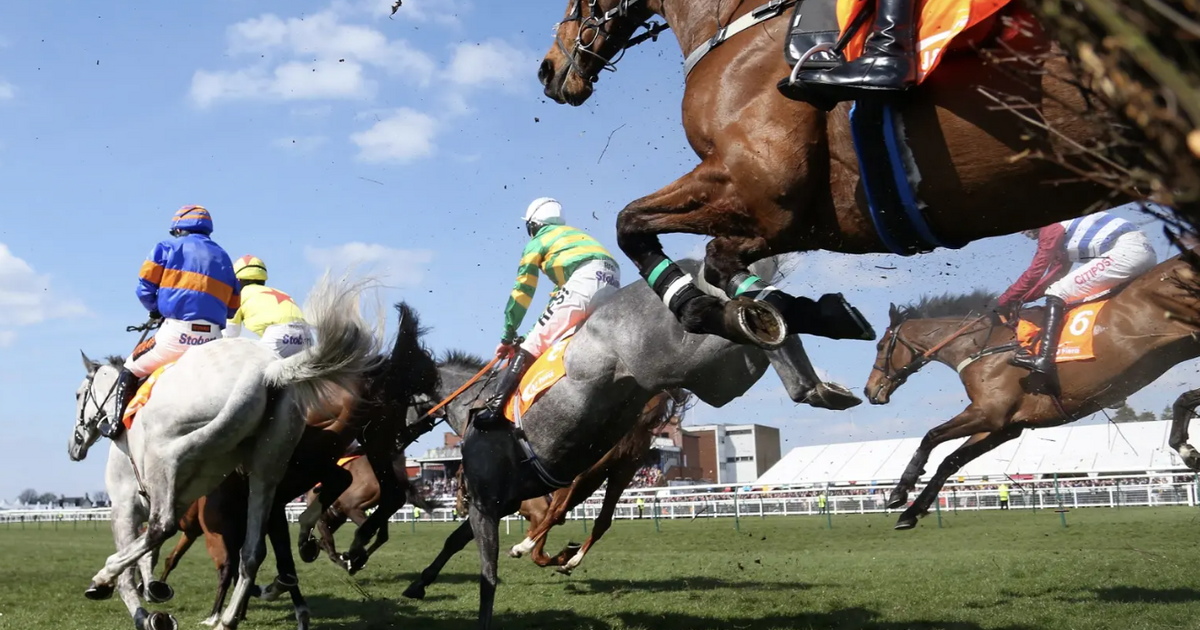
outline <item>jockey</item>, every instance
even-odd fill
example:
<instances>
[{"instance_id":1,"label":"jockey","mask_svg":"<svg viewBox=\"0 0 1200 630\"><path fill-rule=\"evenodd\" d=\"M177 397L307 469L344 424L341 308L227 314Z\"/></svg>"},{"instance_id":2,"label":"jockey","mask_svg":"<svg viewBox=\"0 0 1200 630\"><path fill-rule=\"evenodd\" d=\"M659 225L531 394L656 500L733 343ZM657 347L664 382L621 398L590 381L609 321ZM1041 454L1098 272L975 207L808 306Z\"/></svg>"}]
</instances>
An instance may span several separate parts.
<instances>
[{"instance_id":1,"label":"jockey","mask_svg":"<svg viewBox=\"0 0 1200 630\"><path fill-rule=\"evenodd\" d=\"M1047 305L1041 347L1037 356L1021 351L1010 360L1011 365L1031 370L1031 382L1056 396L1059 392L1055 359L1067 307L1096 298L1146 272L1157 264L1157 256L1147 237L1130 222L1105 212L1098 213L1023 232L1026 237L1039 241L1037 252L1029 268L998 300L1001 311L1017 311L1023 304L1045 296ZM1072 274L1071 267L1076 261L1083 264Z\"/></svg>"},{"instance_id":2,"label":"jockey","mask_svg":"<svg viewBox=\"0 0 1200 630\"><path fill-rule=\"evenodd\" d=\"M153 320L162 320L155 336L138 346L126 361L114 391L117 404L117 415L101 424L100 431L105 437L116 438L123 430L122 416L135 391L137 383L160 367L177 359L191 347L202 345L219 338L227 318L237 311L240 299L236 289L236 281L229 255L210 238L214 226L209 211L200 206L184 206L174 214L170 231L171 238L159 242L141 268L137 296Z\"/></svg>"},{"instance_id":3,"label":"jockey","mask_svg":"<svg viewBox=\"0 0 1200 630\"><path fill-rule=\"evenodd\" d=\"M510 359L498 386L498 392L474 420L475 425L495 421L529 365L549 347L578 328L599 303L620 287L620 269L611 255L602 245L583 232L563 224L561 204L552 198L544 197L532 201L524 215L527 231L532 239L523 251L514 288L504 310L504 330L495 356ZM536 290L539 268L556 286L543 313L524 341L516 346L517 332Z\"/></svg>"},{"instance_id":4,"label":"jockey","mask_svg":"<svg viewBox=\"0 0 1200 630\"><path fill-rule=\"evenodd\" d=\"M801 71L797 77L804 91L835 102L857 100L873 94L877 95L903 91L916 85L918 66L916 56L918 16L916 12L917 0L877 0L872 27L865 41L862 55L854 60L830 69Z\"/></svg>"},{"instance_id":5,"label":"jockey","mask_svg":"<svg viewBox=\"0 0 1200 630\"><path fill-rule=\"evenodd\" d=\"M312 342L311 329L305 320L302 310L288 294L264 285L268 278L267 269L264 262L255 256L247 255L236 260L232 265L241 289L241 306L228 322L223 335L229 337L239 336L244 326L260 337L260 343L266 346L279 357L289 357L310 346Z\"/></svg>"}]
</instances>

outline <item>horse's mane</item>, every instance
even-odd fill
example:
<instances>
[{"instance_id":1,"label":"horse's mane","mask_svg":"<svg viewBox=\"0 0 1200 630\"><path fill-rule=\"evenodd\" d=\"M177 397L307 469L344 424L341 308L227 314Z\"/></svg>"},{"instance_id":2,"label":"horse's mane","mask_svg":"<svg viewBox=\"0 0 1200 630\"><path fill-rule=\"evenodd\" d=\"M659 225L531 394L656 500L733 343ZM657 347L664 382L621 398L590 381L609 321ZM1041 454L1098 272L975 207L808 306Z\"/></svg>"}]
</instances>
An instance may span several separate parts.
<instances>
[{"instance_id":1,"label":"horse's mane","mask_svg":"<svg viewBox=\"0 0 1200 630\"><path fill-rule=\"evenodd\" d=\"M921 297L917 302L897 308L898 317L894 317L893 325L910 319L928 319L944 317L954 317L986 314L993 308L997 295L984 289L978 288L969 293L961 294L945 293L941 295L929 295Z\"/></svg>"},{"instance_id":2,"label":"horse's mane","mask_svg":"<svg viewBox=\"0 0 1200 630\"><path fill-rule=\"evenodd\" d=\"M478 355L459 349L450 349L438 361L438 367L457 367L478 370L483 368L488 362Z\"/></svg>"},{"instance_id":3,"label":"horse's mane","mask_svg":"<svg viewBox=\"0 0 1200 630\"><path fill-rule=\"evenodd\" d=\"M105 358L109 366L120 369L124 367L125 362L125 358L119 355L110 355Z\"/></svg>"}]
</instances>

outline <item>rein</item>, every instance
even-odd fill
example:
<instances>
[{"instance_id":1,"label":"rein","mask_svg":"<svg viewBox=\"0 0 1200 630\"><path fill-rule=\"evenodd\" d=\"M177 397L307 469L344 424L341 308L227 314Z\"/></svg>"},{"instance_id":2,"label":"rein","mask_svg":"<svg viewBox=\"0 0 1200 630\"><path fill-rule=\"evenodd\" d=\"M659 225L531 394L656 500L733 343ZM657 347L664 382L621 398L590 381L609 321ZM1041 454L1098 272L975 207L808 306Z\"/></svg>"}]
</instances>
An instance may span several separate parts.
<instances>
[{"instance_id":1,"label":"rein","mask_svg":"<svg viewBox=\"0 0 1200 630\"><path fill-rule=\"evenodd\" d=\"M645 0L620 0L615 8L599 13L599 0L587 0L589 11L587 18L582 15L583 0L573 0L570 11L566 17L555 25L555 29L561 25L574 22L578 24L576 39L570 52L561 38L556 35L555 40L556 45L566 58L570 70L582 78L597 82L599 78L597 73L589 75L582 70L575 58L577 53L583 53L596 58L602 63L600 70L616 71L616 65L623 57L625 51L647 41L656 41L659 34L671 28L664 22L645 21L633 30L645 28L644 32L631 36L619 49L615 59L606 60L597 52L591 49L601 33L607 38L612 36L606 26L618 17L626 17L631 9ZM584 43L585 33L591 33L591 37Z\"/></svg>"},{"instance_id":2,"label":"rein","mask_svg":"<svg viewBox=\"0 0 1200 630\"><path fill-rule=\"evenodd\" d=\"M981 316L970 321L923 353L918 350L906 340L900 338L899 334L902 323L891 330L882 368L877 363L871 368L882 373L885 382L895 383L897 387L901 385L911 376L933 360L937 354L948 345L961 337L977 324L987 319L987 316ZM911 361L893 373L891 369L892 358L897 343L903 343L915 357ZM877 397L885 384L881 382L872 397Z\"/></svg>"},{"instance_id":3,"label":"rein","mask_svg":"<svg viewBox=\"0 0 1200 630\"><path fill-rule=\"evenodd\" d=\"M435 413L450 403L476 383L499 362L499 358L495 357L473 376L461 386L424 414L413 423L415 425L428 419Z\"/></svg>"}]
</instances>

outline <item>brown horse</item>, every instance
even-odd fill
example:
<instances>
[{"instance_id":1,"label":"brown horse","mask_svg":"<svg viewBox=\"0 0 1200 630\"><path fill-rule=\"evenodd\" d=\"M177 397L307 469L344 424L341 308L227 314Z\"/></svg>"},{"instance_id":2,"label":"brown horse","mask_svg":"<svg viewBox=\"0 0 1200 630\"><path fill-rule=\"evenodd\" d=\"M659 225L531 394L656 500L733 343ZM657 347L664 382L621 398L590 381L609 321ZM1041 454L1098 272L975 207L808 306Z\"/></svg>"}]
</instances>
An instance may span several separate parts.
<instances>
[{"instance_id":1,"label":"brown horse","mask_svg":"<svg viewBox=\"0 0 1200 630\"><path fill-rule=\"evenodd\" d=\"M814 308L812 302L785 295L747 277L749 263L775 254L822 249L853 254L889 251L870 219L845 103L829 113L779 95L775 83L790 72L782 51L790 20L781 14L737 35L710 51L686 78L682 117L687 139L701 161L689 174L623 208L616 221L619 246L689 331L717 334L735 341L765 344L779 339L778 324L786 321L787 331L836 337L826 310ZM930 229L942 242L958 246L987 237L1008 234L1096 211L1110 191L1047 160L1018 158L1023 155L1069 156L1100 137L1104 127L1081 113L1089 108L1081 94L1070 82L1075 72L1061 56L1042 61L1049 46L1034 23L1021 31L1029 35L1009 43L1008 63L990 63L974 52L947 54L937 69L902 106L902 118L913 157L922 172L916 191ZM644 23L658 15L671 27L685 56L711 40L719 29L765 4L716 0L568 0L567 11L538 73L546 95L560 103L580 105L590 97L600 69L606 69ZM744 296L726 304L701 294L663 253L659 234L686 233L711 236L705 261L705 279L734 297L750 288L778 308L755 307ZM1002 94L1025 119L997 105Z\"/></svg>"},{"instance_id":2,"label":"brown horse","mask_svg":"<svg viewBox=\"0 0 1200 630\"><path fill-rule=\"evenodd\" d=\"M299 588L284 505L320 484L317 502L312 502L300 517L302 534L308 531L352 483L351 474L336 463L353 440L359 439L371 469L387 471L376 480L380 490L379 509L358 528L346 562L348 568L361 569L367 558L366 544L406 500L407 479L397 481L392 463L398 451L403 458L403 445L416 438L407 434L406 417L409 404L414 398L435 396L439 377L434 359L420 346L420 326L415 312L404 303L397 304L401 326L390 355L382 358L379 365L366 375L363 391L327 391L325 407L309 414L303 435L290 460L288 469L277 488L265 534L269 537L275 556L278 574L274 582L263 591L268 600L287 592L292 598L300 630L308 627L309 611ZM238 553L247 535L244 529L246 504L244 479L233 474L212 493L192 504L179 526L184 533L165 565L163 581L198 536L203 534L218 568L219 586L213 615L218 615L229 586L236 574ZM310 563L319 555L318 543L300 536L301 558Z\"/></svg>"},{"instance_id":3,"label":"brown horse","mask_svg":"<svg viewBox=\"0 0 1200 630\"><path fill-rule=\"evenodd\" d=\"M355 457L341 465L352 475L352 484L322 516L317 525L321 547L327 554L330 560L354 574L362 568L348 565L345 558L337 551L334 538L335 532L349 520L360 526L367 520L369 511L378 506L381 497L380 484L370 463L365 457ZM399 450L393 460L393 470L398 482L405 488L408 499L413 505L427 512L432 512L438 506L420 495L408 482L404 452ZM367 558L390 539L386 520L379 529L373 542L365 550ZM306 496L306 502L311 505L318 500L319 491L313 488Z\"/></svg>"},{"instance_id":4,"label":"brown horse","mask_svg":"<svg viewBox=\"0 0 1200 630\"><path fill-rule=\"evenodd\" d=\"M538 567L557 566L560 573L569 575L581 562L589 550L606 532L611 525L617 504L645 461L655 434L684 402L681 393L662 392L648 403L638 424L625 438L590 469L576 478L570 487L558 490L549 498L537 498L524 501L519 513L531 523L526 540L510 549L510 557L520 557L527 552ZM551 528L564 523L566 514L592 496L606 480L607 484L601 510L585 543L581 546L569 545L556 556L550 557L544 551L547 535Z\"/></svg>"},{"instance_id":5,"label":"brown horse","mask_svg":"<svg viewBox=\"0 0 1200 630\"><path fill-rule=\"evenodd\" d=\"M644 461L655 432L686 405L689 395L678 391L660 393L645 405L634 429L592 467L574 479L572 485L554 492L549 500L544 496L521 502L519 513L531 523L527 539L510 550L510 556L515 557L528 553L538 566L558 566L561 573L568 574L578 566L587 552L604 534L610 526L615 509L623 492L629 485ZM546 535L551 528L565 522L565 515L592 495L607 479L608 483L601 512L597 517L588 539L583 546L569 545L554 558L544 554ZM434 583L447 562L471 541L471 529L460 528L448 538L438 556L402 594L410 599L424 599L428 586ZM467 503L465 493L469 490L459 475L459 508L461 513Z\"/></svg>"},{"instance_id":6,"label":"brown horse","mask_svg":"<svg viewBox=\"0 0 1200 630\"><path fill-rule=\"evenodd\" d=\"M937 445L957 438L970 437L944 460L919 496L901 515L895 528L908 530L931 507L946 480L968 462L1018 436L1026 428L1050 427L1068 423L1116 404L1153 382L1174 365L1200 356L1199 327L1190 323L1200 319L1200 298L1187 286L1196 279L1188 264L1178 256L1156 266L1112 297L1094 320L1084 312L1067 322L1068 327L1094 330L1094 360L1059 363L1062 392L1059 402L1046 395L1026 393L1023 383L1029 372L1007 363L1016 348L1016 334L985 309L992 296L978 293L958 298L933 298L908 308L891 307L891 323L877 347L877 358L864 392L873 404L887 404L892 393L920 368L933 360L957 370L971 403L953 419L928 431L889 498L888 508L903 507L921 475L931 452ZM1179 450L1187 434L1172 434L1172 446ZM1025 311L1029 319L1039 319L1040 309ZM1176 316L1164 319L1163 312L1171 312Z\"/></svg>"}]
</instances>

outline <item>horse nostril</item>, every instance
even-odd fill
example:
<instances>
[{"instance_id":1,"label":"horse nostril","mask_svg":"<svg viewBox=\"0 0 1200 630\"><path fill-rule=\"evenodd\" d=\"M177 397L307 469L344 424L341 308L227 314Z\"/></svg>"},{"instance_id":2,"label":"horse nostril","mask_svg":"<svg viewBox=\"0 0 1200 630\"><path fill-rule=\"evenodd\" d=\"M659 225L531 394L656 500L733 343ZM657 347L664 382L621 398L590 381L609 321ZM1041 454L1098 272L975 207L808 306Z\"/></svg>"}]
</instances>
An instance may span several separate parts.
<instances>
[{"instance_id":1,"label":"horse nostril","mask_svg":"<svg viewBox=\"0 0 1200 630\"><path fill-rule=\"evenodd\" d=\"M550 81L554 75L554 68L549 59L544 59L539 68L538 75L539 80L543 86L548 86Z\"/></svg>"}]
</instances>

